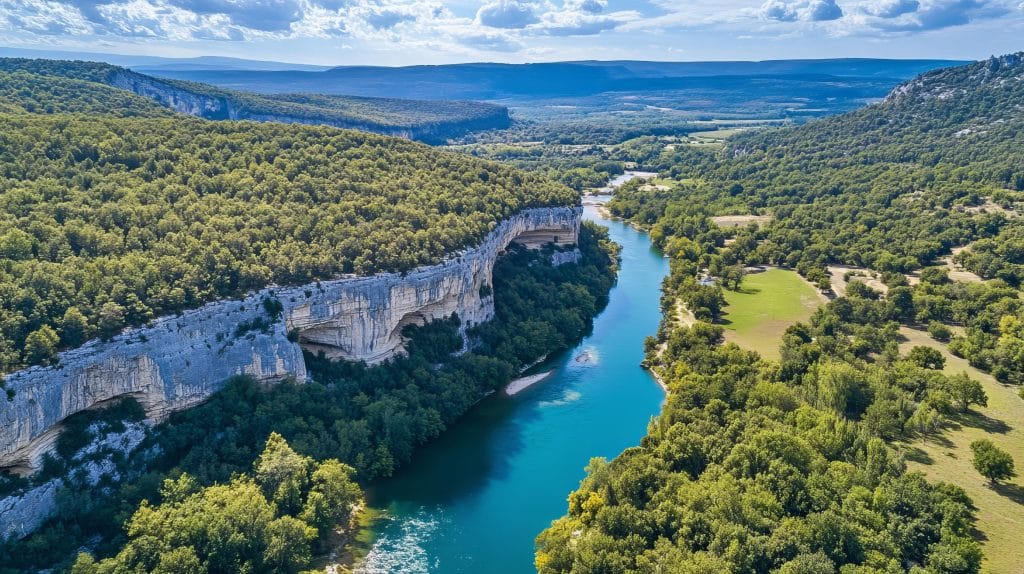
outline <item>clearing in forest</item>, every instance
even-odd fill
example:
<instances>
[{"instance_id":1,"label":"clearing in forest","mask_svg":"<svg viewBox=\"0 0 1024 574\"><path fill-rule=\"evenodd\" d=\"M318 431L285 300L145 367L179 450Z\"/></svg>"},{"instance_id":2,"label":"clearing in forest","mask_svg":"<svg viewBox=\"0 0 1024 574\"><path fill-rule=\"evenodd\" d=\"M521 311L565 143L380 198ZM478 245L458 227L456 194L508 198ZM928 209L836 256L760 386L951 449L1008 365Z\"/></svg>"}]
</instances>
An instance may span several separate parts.
<instances>
[{"instance_id":1,"label":"clearing in forest","mask_svg":"<svg viewBox=\"0 0 1024 574\"><path fill-rule=\"evenodd\" d=\"M715 216L710 218L714 224L723 229L727 229L740 227L744 227L751 223L755 223L760 227L770 222L774 218L770 215L749 215L731 215Z\"/></svg>"},{"instance_id":2,"label":"clearing in forest","mask_svg":"<svg viewBox=\"0 0 1024 574\"><path fill-rule=\"evenodd\" d=\"M745 348L756 351L766 358L777 360L782 336L786 328L797 322L806 322L817 307L825 301L824 297L796 272L782 269L770 269L762 273L750 274L745 277L740 292L725 290L727 305L721 322L725 328L725 339Z\"/></svg>"},{"instance_id":3,"label":"clearing in forest","mask_svg":"<svg viewBox=\"0 0 1024 574\"><path fill-rule=\"evenodd\" d=\"M1018 476L993 488L973 467L970 443L979 439L988 439L1013 456L1018 474L1024 474L1024 401L1018 396L1016 387L1002 385L991 376L972 367L964 359L953 356L942 343L936 341L923 331L903 327L900 332L906 340L899 348L904 355L914 346L927 346L940 350L946 359L945 371L949 374L965 372L972 378L981 382L988 397L988 407L972 406L968 413L957 417L937 436L903 445L910 470L922 471L931 480L948 482L964 488L977 508L975 526L986 557L981 572L995 574L1019 574L1024 572L1020 556L1021 533L1024 529L1024 478Z\"/></svg>"}]
</instances>

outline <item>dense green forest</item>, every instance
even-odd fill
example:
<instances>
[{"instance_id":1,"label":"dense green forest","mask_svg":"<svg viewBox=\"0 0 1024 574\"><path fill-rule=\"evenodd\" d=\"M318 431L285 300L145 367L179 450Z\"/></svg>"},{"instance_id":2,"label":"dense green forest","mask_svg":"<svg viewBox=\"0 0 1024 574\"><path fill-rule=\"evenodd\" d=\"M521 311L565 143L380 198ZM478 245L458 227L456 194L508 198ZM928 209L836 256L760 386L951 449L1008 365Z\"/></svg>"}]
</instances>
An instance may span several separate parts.
<instances>
[{"instance_id":1,"label":"dense green forest","mask_svg":"<svg viewBox=\"0 0 1024 574\"><path fill-rule=\"evenodd\" d=\"M88 553L80 554L71 569L72 574L135 572L197 573L204 572L295 572L309 566L315 550L325 550L331 533L340 526L347 530L352 528L352 515L362 496L360 488L352 479L353 469L334 459L318 463L295 452L279 434L271 433L250 474L234 475L229 483L202 487L188 473L163 482L159 495L162 502L154 507L144 502L125 525L129 540L116 556L98 562Z\"/></svg>"},{"instance_id":2,"label":"dense green forest","mask_svg":"<svg viewBox=\"0 0 1024 574\"><path fill-rule=\"evenodd\" d=\"M972 503L961 487L928 483L920 473L907 472L903 459L887 442L931 438L952 419L987 401L982 385L966 376L942 374L942 355L924 346L901 355L899 325L929 326L934 337L951 340L950 349L1006 383L1021 383L1024 369L1024 308L1020 296L1019 210L1024 200L1023 116L1024 66L1020 56L1008 56L958 68L929 73L899 88L881 104L800 127L752 132L734 137L719 148L681 146L658 154L662 175L676 179L671 190L626 184L610 205L611 211L646 227L671 258L671 273L664 286L664 328L648 343L648 362L670 389L669 401L639 446L609 462L595 458L581 487L569 497L568 513L537 538L536 565L541 572L979 572L983 554L973 532ZM677 301L705 321L718 321L725 303L721 284L741 283L744 264L774 264L793 268L824 289L829 288L826 264L862 266L879 273L889 290L885 295L856 282L805 323L787 329L778 363L723 342L722 327L704 321L686 327L675 318ZM956 259L990 280L983 283L953 282L938 258L968 244ZM716 227L711 215L771 214L772 222L729 230ZM723 280L713 286L698 281L706 271ZM905 274L917 270L913 286Z\"/></svg>"},{"instance_id":3,"label":"dense green forest","mask_svg":"<svg viewBox=\"0 0 1024 574\"><path fill-rule=\"evenodd\" d=\"M352 273L405 270L442 260L447 254L480 241L499 220L527 207L577 202L577 195L567 188L516 169L396 139L325 127L243 122L213 122L191 118L115 118L69 114L11 114L0 116L0 372L51 360L58 348L76 346L92 336L109 336L127 326L269 284L296 284Z\"/></svg>"},{"instance_id":4,"label":"dense green forest","mask_svg":"<svg viewBox=\"0 0 1024 574\"><path fill-rule=\"evenodd\" d=\"M181 111L209 119L247 119L318 124L395 134L400 133L412 138L439 143L472 130L499 129L509 126L508 110L500 106L480 102L412 100L312 94L282 94L266 95L226 89L202 83L156 78L116 66L94 62L0 58L0 72L21 72L66 80L76 80L100 84L126 93L113 97L120 100L133 93L167 106L184 106Z\"/></svg>"},{"instance_id":5,"label":"dense green forest","mask_svg":"<svg viewBox=\"0 0 1024 574\"><path fill-rule=\"evenodd\" d=\"M106 414L89 412L74 416L65 425L74 431L61 437L55 455L48 456L38 483L59 475L65 477L57 516L29 538L0 545L0 572L65 563L85 544L99 556L124 556L133 561L132 549L216 501L208 497L230 497L233 491L259 500L250 481L232 477L250 471L270 433L279 433L300 455L320 461L336 459L352 467L360 483L389 475L408 460L416 447L434 438L486 394L506 385L521 368L539 357L570 346L589 330L594 315L607 303L607 295L616 278L617 247L607 239L607 230L587 223L580 236L581 262L552 267L549 253L513 247L495 266L493 286L497 318L471 332L472 351L457 355L463 344L457 317L409 329L408 355L373 368L306 355L312 381L304 385L289 381L264 390L250 378L238 377L200 406L172 415L168 421L156 426L130 458L115 456L121 481L109 476L94 486L82 475L79 451L102 433L123 430L125 422L140 419L142 409L120 406ZM198 486L220 485L216 491L183 498L180 493L167 499L168 480L187 480ZM245 559L258 560L265 536L256 537ZM295 504L284 515L302 518L306 503ZM235 573L240 562L203 571ZM148 557L170 548L147 549ZM263 514L267 521L282 519L277 515ZM199 534L208 522L199 518ZM138 505L143 499L160 506ZM150 512L157 512L161 520L150 519ZM5 484L8 490L25 484ZM143 521L147 530L132 526Z\"/></svg>"},{"instance_id":6,"label":"dense green forest","mask_svg":"<svg viewBox=\"0 0 1024 574\"><path fill-rule=\"evenodd\" d=\"M142 96L123 90L86 80L42 75L23 71L0 71L0 113L62 114L66 113L91 114L119 117L171 117L174 112Z\"/></svg>"},{"instance_id":7,"label":"dense green forest","mask_svg":"<svg viewBox=\"0 0 1024 574\"><path fill-rule=\"evenodd\" d=\"M796 269L816 283L824 280L830 262L860 266L884 273L906 273L936 264L956 246L970 246L955 258L968 269L995 280L983 286L925 283L913 287L913 307L906 310L904 321L959 323L968 331L953 347L981 368L992 371L1002 380L1020 382L1024 373L1018 324L1022 312L1014 290L1020 287L1020 211L1024 204L1024 118L1019 111L1024 95L1021 56L1011 55L967 66L931 72L895 90L882 104L796 128L754 131L730 139L722 149L679 146L673 152L660 154L658 167L678 181L672 191L626 186L610 207L612 212L651 227L655 241L662 243L700 223L701 215L770 213L775 219L745 250L733 250L730 262L775 263ZM684 204L700 204L696 212L685 209ZM1002 317L1016 318L1000 329Z\"/></svg>"}]
</instances>

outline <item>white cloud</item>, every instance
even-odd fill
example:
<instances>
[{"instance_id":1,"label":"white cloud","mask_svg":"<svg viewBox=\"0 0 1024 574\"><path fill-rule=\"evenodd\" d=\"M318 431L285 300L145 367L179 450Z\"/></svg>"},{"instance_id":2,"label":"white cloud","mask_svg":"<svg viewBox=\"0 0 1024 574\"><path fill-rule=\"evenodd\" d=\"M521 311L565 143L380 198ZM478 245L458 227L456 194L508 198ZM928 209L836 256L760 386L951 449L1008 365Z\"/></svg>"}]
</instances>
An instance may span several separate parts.
<instances>
[{"instance_id":1,"label":"white cloud","mask_svg":"<svg viewBox=\"0 0 1024 574\"><path fill-rule=\"evenodd\" d=\"M920 6L919 0L872 0L860 5L860 9L868 14L882 18L893 18L905 14L917 11Z\"/></svg>"},{"instance_id":2,"label":"white cloud","mask_svg":"<svg viewBox=\"0 0 1024 574\"><path fill-rule=\"evenodd\" d=\"M539 23L531 27L532 31L553 36L580 36L598 34L605 31L614 29L626 23L641 20L641 15L636 11L620 11L609 13L602 13L607 5L607 1L589 0L567 0L560 6L549 6L549 10L542 15Z\"/></svg>"},{"instance_id":3,"label":"white cloud","mask_svg":"<svg viewBox=\"0 0 1024 574\"><path fill-rule=\"evenodd\" d=\"M782 39L811 47L806 56L824 56L814 43L853 37L889 42L947 28L980 29L975 46L951 47L945 52L1002 51L985 36L995 30L1005 38L1024 27L1024 0L686 0L354 0L55 0L0 0L0 42L24 46L139 46L144 42L148 53L182 51L246 54L251 48L242 41L279 46L321 46L337 52L343 44L372 53L388 53L394 62L405 58L420 61L434 54L454 55L461 59L485 59L491 54L517 54L518 58L563 54L567 57L635 56L639 49L655 50L653 58L685 44L713 58L718 51L735 57L740 49L758 50L749 56L764 57L761 49L786 43L765 43ZM293 58L307 60L328 57L298 53ZM229 43L233 46L221 48L210 42ZM864 44L850 44L858 54ZM1016 46L1004 40L999 46ZM586 39L600 34L601 40Z\"/></svg>"},{"instance_id":4,"label":"white cloud","mask_svg":"<svg viewBox=\"0 0 1024 574\"><path fill-rule=\"evenodd\" d=\"M768 0L761 6L761 15L763 19L785 22L795 22L799 21L814 22L822 22L836 20L843 17L843 11L835 0Z\"/></svg>"},{"instance_id":5,"label":"white cloud","mask_svg":"<svg viewBox=\"0 0 1024 574\"><path fill-rule=\"evenodd\" d=\"M496 28L511 29L523 29L539 20L534 11L534 7L532 3L515 0L496 0L480 7L476 15L476 22L484 26Z\"/></svg>"}]
</instances>

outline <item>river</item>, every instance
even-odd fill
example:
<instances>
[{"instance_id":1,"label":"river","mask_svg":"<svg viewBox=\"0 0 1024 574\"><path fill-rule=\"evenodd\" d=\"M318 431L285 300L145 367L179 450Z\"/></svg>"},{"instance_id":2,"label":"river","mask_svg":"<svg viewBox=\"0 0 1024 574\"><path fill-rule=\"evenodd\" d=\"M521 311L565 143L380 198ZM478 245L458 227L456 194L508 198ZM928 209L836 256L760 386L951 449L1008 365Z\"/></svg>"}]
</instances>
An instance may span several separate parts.
<instances>
[{"instance_id":1,"label":"river","mask_svg":"<svg viewBox=\"0 0 1024 574\"><path fill-rule=\"evenodd\" d=\"M647 236L618 221L603 219L593 205L585 207L585 217L609 226L612 239L622 246L622 262L617 285L612 289L608 306L595 320L593 332L572 350L551 359L533 371L555 370L548 378L514 396L497 393L485 399L435 441L423 447L393 478L375 484L368 493L370 505L385 512L374 528L375 541L358 573L464 573L517 574L533 571L534 537L567 510L566 496L578 486L590 457L613 458L626 448L638 444L652 415L656 415L665 396L652 378L641 366L644 338L656 332L660 319L660 287L669 263L653 248Z\"/></svg>"}]
</instances>

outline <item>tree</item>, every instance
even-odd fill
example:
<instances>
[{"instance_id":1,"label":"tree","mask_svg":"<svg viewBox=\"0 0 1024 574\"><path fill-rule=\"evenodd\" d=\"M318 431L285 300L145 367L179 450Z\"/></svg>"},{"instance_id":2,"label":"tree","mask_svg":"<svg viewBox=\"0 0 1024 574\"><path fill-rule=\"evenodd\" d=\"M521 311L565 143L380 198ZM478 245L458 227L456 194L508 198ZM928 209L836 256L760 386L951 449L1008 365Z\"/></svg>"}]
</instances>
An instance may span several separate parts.
<instances>
[{"instance_id":1,"label":"tree","mask_svg":"<svg viewBox=\"0 0 1024 574\"><path fill-rule=\"evenodd\" d=\"M955 401L960 405L961 411L965 412L974 404L981 406L987 406L987 395L980 382L970 378L966 373L962 373L947 378L946 388Z\"/></svg>"},{"instance_id":2,"label":"tree","mask_svg":"<svg viewBox=\"0 0 1024 574\"><path fill-rule=\"evenodd\" d=\"M353 509L360 501L362 494L360 488L353 480L355 469L336 460L332 459L319 464L312 476L312 486L302 513L302 518L315 527L324 531L348 521Z\"/></svg>"},{"instance_id":3,"label":"tree","mask_svg":"<svg viewBox=\"0 0 1024 574\"><path fill-rule=\"evenodd\" d=\"M971 443L970 447L974 455L972 462L977 471L994 485L1003 480L1016 476L1014 468L1014 462L1010 454L1000 449L987 439L981 439Z\"/></svg>"},{"instance_id":4,"label":"tree","mask_svg":"<svg viewBox=\"0 0 1024 574\"><path fill-rule=\"evenodd\" d=\"M939 429L944 421L944 417L935 409L930 406L921 405L908 420L906 426L917 432L924 442L927 437Z\"/></svg>"},{"instance_id":5,"label":"tree","mask_svg":"<svg viewBox=\"0 0 1024 574\"><path fill-rule=\"evenodd\" d=\"M54 329L53 329L46 324L27 336L25 342L25 352L26 362L33 364L43 363L46 364L52 363L56 357L57 348L59 343L59 337Z\"/></svg>"},{"instance_id":6,"label":"tree","mask_svg":"<svg viewBox=\"0 0 1024 574\"><path fill-rule=\"evenodd\" d=\"M76 307L69 307L64 314L60 324L61 338L61 342L68 347L76 347L84 343L91 335L92 331L87 319L83 313Z\"/></svg>"},{"instance_id":7,"label":"tree","mask_svg":"<svg viewBox=\"0 0 1024 574\"><path fill-rule=\"evenodd\" d=\"M904 286L898 286L890 289L886 296L886 300L893 304L898 317L903 320L909 320L914 318L916 312L914 306L912 290L908 287Z\"/></svg>"},{"instance_id":8,"label":"tree","mask_svg":"<svg viewBox=\"0 0 1024 574\"><path fill-rule=\"evenodd\" d=\"M948 342L952 336L952 332L947 326L940 322L936 321L931 321L928 326L928 331L930 335L934 339L941 342Z\"/></svg>"},{"instance_id":9,"label":"tree","mask_svg":"<svg viewBox=\"0 0 1024 574\"><path fill-rule=\"evenodd\" d=\"M834 574L836 570L834 562L822 552L818 552L814 554L802 554L785 564L777 570L777 574Z\"/></svg>"},{"instance_id":10,"label":"tree","mask_svg":"<svg viewBox=\"0 0 1024 574\"><path fill-rule=\"evenodd\" d=\"M255 464L255 479L269 500L275 503L284 512L289 514L298 511L301 507L303 493L309 484L309 473L313 463L312 459L300 455L291 448L280 434L272 432L268 438L264 450Z\"/></svg>"},{"instance_id":11,"label":"tree","mask_svg":"<svg viewBox=\"0 0 1024 574\"><path fill-rule=\"evenodd\" d=\"M104 339L109 339L118 333L125 325L125 310L120 304L111 301L104 304L100 309L98 315L98 331L100 336Z\"/></svg>"},{"instance_id":12,"label":"tree","mask_svg":"<svg viewBox=\"0 0 1024 574\"><path fill-rule=\"evenodd\" d=\"M907 355L907 359L922 368L937 370L943 369L945 365L945 358L939 350L925 346L914 346Z\"/></svg>"}]
</instances>

